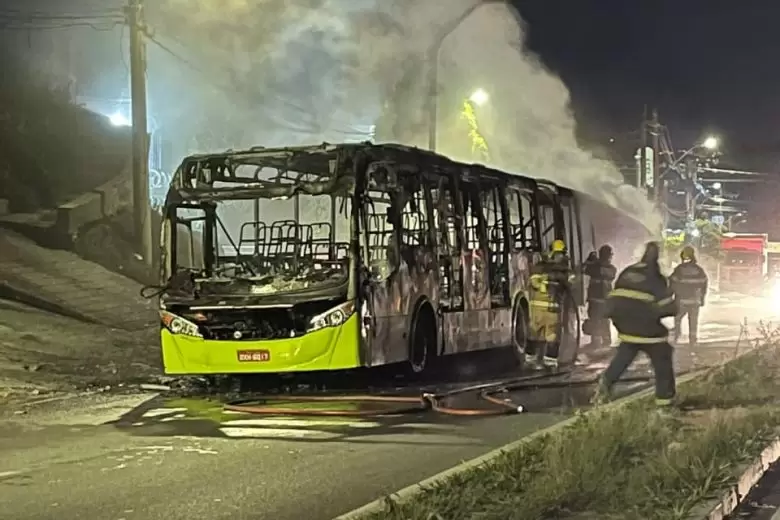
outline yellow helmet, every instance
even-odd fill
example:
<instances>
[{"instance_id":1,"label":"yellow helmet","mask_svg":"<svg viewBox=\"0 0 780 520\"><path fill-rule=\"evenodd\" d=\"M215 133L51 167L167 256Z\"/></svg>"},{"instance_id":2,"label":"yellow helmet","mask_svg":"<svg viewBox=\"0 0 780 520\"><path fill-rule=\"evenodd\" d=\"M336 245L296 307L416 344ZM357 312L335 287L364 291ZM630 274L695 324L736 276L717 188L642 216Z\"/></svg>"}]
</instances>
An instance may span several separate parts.
<instances>
[{"instance_id":1,"label":"yellow helmet","mask_svg":"<svg viewBox=\"0 0 780 520\"><path fill-rule=\"evenodd\" d=\"M559 239L556 239L552 244L551 248L551 252L554 253L565 253L566 249L566 247L564 241Z\"/></svg>"},{"instance_id":2,"label":"yellow helmet","mask_svg":"<svg viewBox=\"0 0 780 520\"><path fill-rule=\"evenodd\" d=\"M695 260L695 251L693 247L689 245L683 248L680 254L680 257L682 261L693 260Z\"/></svg>"}]
</instances>

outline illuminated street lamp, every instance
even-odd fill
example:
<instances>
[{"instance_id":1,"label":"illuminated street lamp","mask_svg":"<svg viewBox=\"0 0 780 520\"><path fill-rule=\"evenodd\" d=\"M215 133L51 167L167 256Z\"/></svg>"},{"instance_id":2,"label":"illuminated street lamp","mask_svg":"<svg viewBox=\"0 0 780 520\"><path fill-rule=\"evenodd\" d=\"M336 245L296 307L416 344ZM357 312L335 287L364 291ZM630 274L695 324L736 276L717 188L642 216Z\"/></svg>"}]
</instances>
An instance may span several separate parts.
<instances>
[{"instance_id":1,"label":"illuminated street lamp","mask_svg":"<svg viewBox=\"0 0 780 520\"><path fill-rule=\"evenodd\" d=\"M722 184L719 182L715 182L712 186L713 189L715 190L719 190L722 188Z\"/></svg>"},{"instance_id":2,"label":"illuminated street lamp","mask_svg":"<svg viewBox=\"0 0 780 520\"><path fill-rule=\"evenodd\" d=\"M712 136L710 136L705 139L702 144L703 147L709 150L714 150L718 148L719 142L717 138Z\"/></svg>"},{"instance_id":3,"label":"illuminated street lamp","mask_svg":"<svg viewBox=\"0 0 780 520\"><path fill-rule=\"evenodd\" d=\"M427 85L428 144L430 151L435 151L437 147L437 124L439 83L438 79L439 55L444 42L448 36L452 33L470 16L477 10L489 4L505 4L507 0L485 0L475 3L466 9L435 35L432 44L428 50L426 59L428 72Z\"/></svg>"},{"instance_id":4,"label":"illuminated street lamp","mask_svg":"<svg viewBox=\"0 0 780 520\"><path fill-rule=\"evenodd\" d=\"M486 104L489 100L489 95L484 89L478 88L473 92L469 98L469 101L478 106L482 106Z\"/></svg>"},{"instance_id":5,"label":"illuminated street lamp","mask_svg":"<svg viewBox=\"0 0 780 520\"><path fill-rule=\"evenodd\" d=\"M130 122L125 116L118 112L117 112L109 116L110 123L114 126L131 126Z\"/></svg>"}]
</instances>

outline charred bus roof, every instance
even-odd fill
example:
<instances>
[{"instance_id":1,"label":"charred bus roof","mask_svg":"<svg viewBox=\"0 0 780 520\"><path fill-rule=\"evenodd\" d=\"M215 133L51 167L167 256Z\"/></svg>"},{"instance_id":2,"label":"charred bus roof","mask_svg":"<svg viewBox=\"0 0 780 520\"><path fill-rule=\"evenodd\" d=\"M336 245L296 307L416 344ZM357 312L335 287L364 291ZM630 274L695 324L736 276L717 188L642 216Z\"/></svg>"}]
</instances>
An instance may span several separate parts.
<instances>
[{"instance_id":1,"label":"charred bus roof","mask_svg":"<svg viewBox=\"0 0 780 520\"><path fill-rule=\"evenodd\" d=\"M175 174L169 190L167 204L191 201L230 199L250 199L260 197L288 197L300 192L314 195L341 192L353 186L358 165L380 161L415 167L414 173L424 174L428 172L437 174L456 171L464 177L490 178L505 182L522 184L529 188L537 187L556 193L571 191L550 181L502 171L479 164L462 163L428 150L392 143L375 144L367 143L329 144L273 148L255 147L244 150L228 150L223 152L191 155L184 159ZM268 170L275 171L268 176Z\"/></svg>"}]
</instances>

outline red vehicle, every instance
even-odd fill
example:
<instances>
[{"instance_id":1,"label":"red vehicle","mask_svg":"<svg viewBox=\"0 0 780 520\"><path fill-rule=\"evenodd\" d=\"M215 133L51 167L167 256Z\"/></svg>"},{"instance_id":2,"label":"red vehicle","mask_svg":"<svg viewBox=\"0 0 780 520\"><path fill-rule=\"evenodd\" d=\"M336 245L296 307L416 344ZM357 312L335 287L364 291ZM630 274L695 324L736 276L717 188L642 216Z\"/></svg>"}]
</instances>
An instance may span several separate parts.
<instances>
[{"instance_id":1,"label":"red vehicle","mask_svg":"<svg viewBox=\"0 0 780 520\"><path fill-rule=\"evenodd\" d=\"M723 254L723 259L721 263L719 279L721 290L745 292L751 292L759 290L763 287L767 272L768 234L729 233L724 235L721 241L721 247Z\"/></svg>"}]
</instances>

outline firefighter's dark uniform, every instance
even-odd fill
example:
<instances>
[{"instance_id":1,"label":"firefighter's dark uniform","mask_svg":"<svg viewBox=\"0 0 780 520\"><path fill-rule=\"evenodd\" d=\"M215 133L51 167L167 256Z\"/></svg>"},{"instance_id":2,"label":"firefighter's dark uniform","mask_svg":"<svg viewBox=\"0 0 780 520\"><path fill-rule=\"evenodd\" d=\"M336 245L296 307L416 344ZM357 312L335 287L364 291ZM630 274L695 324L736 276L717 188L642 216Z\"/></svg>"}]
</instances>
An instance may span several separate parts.
<instances>
[{"instance_id":1,"label":"firefighter's dark uniform","mask_svg":"<svg viewBox=\"0 0 780 520\"><path fill-rule=\"evenodd\" d=\"M526 361L531 364L536 364L541 353L544 366L557 367L559 346L561 335L562 316L568 303L571 289L570 285L572 275L563 241L556 240L548 256L533 267L530 274L529 289L529 340L526 352Z\"/></svg>"},{"instance_id":2,"label":"firefighter's dark uniform","mask_svg":"<svg viewBox=\"0 0 780 520\"><path fill-rule=\"evenodd\" d=\"M620 343L614 357L602 376L598 392L594 400L598 402L608 399L610 390L633 361L639 352L645 352L650 359L655 374L656 404L660 406L672 405L676 392L673 362L673 349L668 340L669 331L661 322L661 318L675 316L677 309L675 299L667 279L662 275L658 261L658 245L650 242L641 261L628 267L620 274L608 299L610 316L619 334Z\"/></svg>"},{"instance_id":3,"label":"firefighter's dark uniform","mask_svg":"<svg viewBox=\"0 0 780 520\"><path fill-rule=\"evenodd\" d=\"M588 322L584 332L591 336L591 346L596 347L603 345L611 346L611 325L608 315L607 298L617 275L617 269L611 264L612 254L612 247L605 245L599 249L598 256L594 254L589 257L584 266L583 273L589 277L589 282L587 292L587 302Z\"/></svg>"},{"instance_id":4,"label":"firefighter's dark uniform","mask_svg":"<svg viewBox=\"0 0 780 520\"><path fill-rule=\"evenodd\" d=\"M674 339L675 343L679 340L683 318L687 315L688 319L689 341L691 348L697 344L700 309L704 304L708 288L708 278L704 270L696 261L695 252L692 247L686 246L680 254L682 263L677 266L670 277L671 286L677 300L679 308L675 318Z\"/></svg>"}]
</instances>

